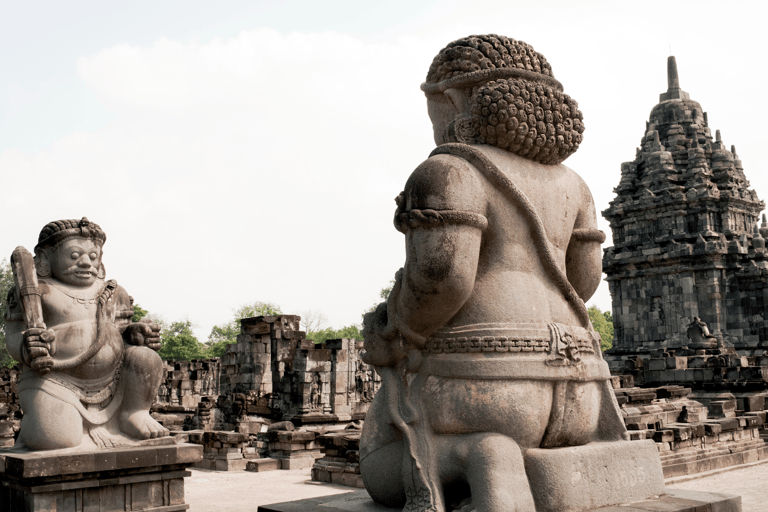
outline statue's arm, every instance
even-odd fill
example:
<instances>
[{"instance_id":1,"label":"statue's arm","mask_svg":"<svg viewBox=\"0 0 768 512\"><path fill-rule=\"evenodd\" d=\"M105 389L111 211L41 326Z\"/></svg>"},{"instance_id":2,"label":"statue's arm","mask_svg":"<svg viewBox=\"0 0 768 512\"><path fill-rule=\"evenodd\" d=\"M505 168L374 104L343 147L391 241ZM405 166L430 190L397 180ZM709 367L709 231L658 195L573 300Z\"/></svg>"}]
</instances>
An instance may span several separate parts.
<instances>
[{"instance_id":1,"label":"statue's arm","mask_svg":"<svg viewBox=\"0 0 768 512\"><path fill-rule=\"evenodd\" d=\"M16 361L30 366L33 370L43 373L47 372L53 364L52 356L55 355L55 332L43 326L33 327L28 327L26 321L23 302L15 284L9 292L7 298L7 309L5 318L6 336L6 345L9 353ZM47 285L41 281L38 285L41 301L45 304L48 291Z\"/></svg>"},{"instance_id":2,"label":"statue's arm","mask_svg":"<svg viewBox=\"0 0 768 512\"><path fill-rule=\"evenodd\" d=\"M415 334L416 340L430 335L443 326L457 313L471 295L475 282L483 232L488 224L485 216L486 202L482 177L467 161L448 155L438 155L427 160L414 171L407 183L395 221L396 226L406 235L406 261L389 301L388 311L395 314L395 326L408 339L410 333Z\"/></svg>"},{"instance_id":3,"label":"statue's arm","mask_svg":"<svg viewBox=\"0 0 768 512\"><path fill-rule=\"evenodd\" d=\"M604 232L597 230L596 212L592 196L586 184L579 178L581 201L580 208L569 243L566 254L566 272L568 279L581 299L586 302L591 298L599 285L602 275L602 254L601 245L605 238Z\"/></svg>"},{"instance_id":4,"label":"statue's arm","mask_svg":"<svg viewBox=\"0 0 768 512\"><path fill-rule=\"evenodd\" d=\"M162 327L148 319L143 318L138 322L132 322L131 318L134 314L133 301L124 288L119 285L113 297L116 303L115 326L119 329L122 334L124 342L129 345L142 346L146 346L156 351L160 349L160 342L159 333Z\"/></svg>"}]
</instances>

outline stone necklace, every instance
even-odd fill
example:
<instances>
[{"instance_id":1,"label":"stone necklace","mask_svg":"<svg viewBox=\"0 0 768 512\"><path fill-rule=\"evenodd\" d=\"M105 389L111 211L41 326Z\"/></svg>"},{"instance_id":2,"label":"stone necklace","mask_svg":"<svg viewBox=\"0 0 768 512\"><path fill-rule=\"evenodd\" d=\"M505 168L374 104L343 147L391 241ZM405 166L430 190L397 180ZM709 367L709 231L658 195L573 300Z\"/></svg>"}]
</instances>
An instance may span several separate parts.
<instances>
[{"instance_id":1,"label":"stone necklace","mask_svg":"<svg viewBox=\"0 0 768 512\"><path fill-rule=\"evenodd\" d=\"M61 292L73 299L74 303L83 305L85 309L89 309L89 305L96 305L98 301L101 291L98 291L93 297L88 297L83 294L79 294L68 290L49 281L48 283Z\"/></svg>"}]
</instances>

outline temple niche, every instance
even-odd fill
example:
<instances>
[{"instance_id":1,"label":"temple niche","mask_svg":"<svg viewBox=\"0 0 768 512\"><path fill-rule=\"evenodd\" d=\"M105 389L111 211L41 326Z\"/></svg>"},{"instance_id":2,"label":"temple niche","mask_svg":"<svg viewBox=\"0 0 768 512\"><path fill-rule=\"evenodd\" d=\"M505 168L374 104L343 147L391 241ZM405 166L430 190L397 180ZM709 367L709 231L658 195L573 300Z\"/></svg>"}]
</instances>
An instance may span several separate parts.
<instances>
[{"instance_id":1,"label":"temple niche","mask_svg":"<svg viewBox=\"0 0 768 512\"><path fill-rule=\"evenodd\" d=\"M652 111L634 161L621 164L621 180L615 189L616 197L602 214L610 223L614 245L604 250L603 267L610 287L615 335L612 349L605 354L612 367L628 356L647 353L659 349L715 350L732 348L743 356L762 355L767 340L768 280L765 241L768 231L764 216L762 226L758 227L759 215L766 205L750 187L734 145L727 149L718 129L713 136L704 108L680 88L675 57L668 57L668 88Z\"/></svg>"}]
</instances>

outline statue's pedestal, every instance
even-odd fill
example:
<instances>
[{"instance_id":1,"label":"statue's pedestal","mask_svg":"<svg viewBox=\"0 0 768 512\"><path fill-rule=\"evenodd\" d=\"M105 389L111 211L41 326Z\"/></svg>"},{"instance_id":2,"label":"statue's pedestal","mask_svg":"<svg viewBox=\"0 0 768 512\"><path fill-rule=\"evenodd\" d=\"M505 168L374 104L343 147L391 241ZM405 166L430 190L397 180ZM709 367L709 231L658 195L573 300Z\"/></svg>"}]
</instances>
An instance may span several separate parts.
<instances>
[{"instance_id":1,"label":"statue's pedestal","mask_svg":"<svg viewBox=\"0 0 768 512\"><path fill-rule=\"evenodd\" d=\"M120 511L175 512L189 509L189 505L185 504L184 477L192 475L185 469L202 460L203 446L190 444L168 445L110 449L72 453L41 452L21 453L0 453L0 510L19 512L97 512Z\"/></svg>"},{"instance_id":2,"label":"statue's pedestal","mask_svg":"<svg viewBox=\"0 0 768 512\"><path fill-rule=\"evenodd\" d=\"M647 500L619 506L608 506L591 510L590 512L706 512L738 512L742 510L740 496L693 491L670 489L667 494ZM263 506L258 507L258 512L400 512L400 509L385 507L375 503L371 500L365 490L342 494Z\"/></svg>"},{"instance_id":3,"label":"statue's pedestal","mask_svg":"<svg viewBox=\"0 0 768 512\"><path fill-rule=\"evenodd\" d=\"M537 512L629 512L650 511L681 512L741 512L741 498L737 496L665 489L663 476L657 448L652 440L639 441L603 442L580 446L549 449L529 449L524 452L525 472L529 481ZM397 510L374 503L365 490L353 493L278 504L259 507L259 512L350 512L393 512Z\"/></svg>"}]
</instances>

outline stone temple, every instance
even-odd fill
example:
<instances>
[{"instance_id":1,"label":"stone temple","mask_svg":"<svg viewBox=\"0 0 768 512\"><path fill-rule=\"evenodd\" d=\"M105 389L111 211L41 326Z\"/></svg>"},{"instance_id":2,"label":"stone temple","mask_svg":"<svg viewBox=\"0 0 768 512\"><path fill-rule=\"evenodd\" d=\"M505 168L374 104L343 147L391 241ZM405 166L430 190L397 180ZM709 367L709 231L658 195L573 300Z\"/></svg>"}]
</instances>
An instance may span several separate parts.
<instances>
[{"instance_id":1,"label":"stone temple","mask_svg":"<svg viewBox=\"0 0 768 512\"><path fill-rule=\"evenodd\" d=\"M768 267L765 238L768 234L764 215L762 227L758 227L759 215L766 205L750 187L734 145L727 149L718 129L713 136L704 108L680 88L675 57L668 57L668 89L653 108L634 161L621 164L621 179L615 190L616 196L602 215L610 222L614 245L604 250L603 267L610 287L615 333L613 345L606 358L615 363L631 355L647 354L655 350L674 348L704 349L733 348L742 356L760 356L768 343Z\"/></svg>"}]
</instances>

